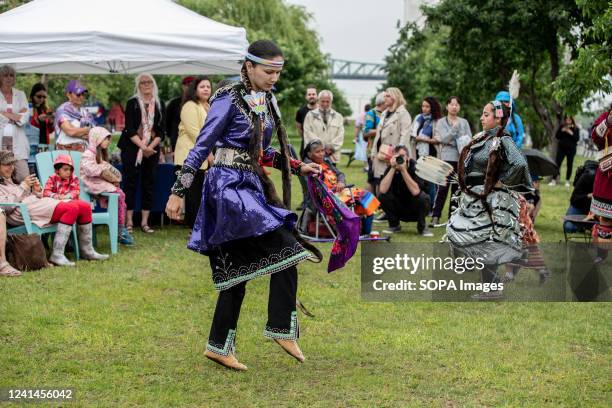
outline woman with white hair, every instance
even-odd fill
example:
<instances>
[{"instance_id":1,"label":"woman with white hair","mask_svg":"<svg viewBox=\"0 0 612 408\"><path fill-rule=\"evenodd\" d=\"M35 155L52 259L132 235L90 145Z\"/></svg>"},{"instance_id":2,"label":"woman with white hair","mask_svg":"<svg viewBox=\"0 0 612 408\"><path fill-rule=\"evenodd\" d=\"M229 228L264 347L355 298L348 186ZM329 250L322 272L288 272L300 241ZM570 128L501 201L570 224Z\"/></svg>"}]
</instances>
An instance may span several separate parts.
<instances>
[{"instance_id":1,"label":"woman with white hair","mask_svg":"<svg viewBox=\"0 0 612 408\"><path fill-rule=\"evenodd\" d=\"M164 137L164 125L165 107L159 98L157 85L153 76L147 73L137 75L135 82L135 95L127 101L125 112L125 126L118 144L120 149L123 168L124 191L126 196L127 213L126 222L128 231L131 232L133 225L133 214L137 182L141 176L141 189L142 195L141 206L142 210L141 227L142 231L146 233L154 232L147 223L154 200L154 189L156 168L159 158L160 144Z\"/></svg>"},{"instance_id":2,"label":"woman with white hair","mask_svg":"<svg viewBox=\"0 0 612 408\"><path fill-rule=\"evenodd\" d=\"M29 173L27 161L30 153L29 142L25 132L25 126L29 120L28 102L24 92L15 88L16 71L10 65L5 65L0 68L0 137L3 149L13 152L17 160L15 163L15 176L18 182L21 182Z\"/></svg>"}]
</instances>

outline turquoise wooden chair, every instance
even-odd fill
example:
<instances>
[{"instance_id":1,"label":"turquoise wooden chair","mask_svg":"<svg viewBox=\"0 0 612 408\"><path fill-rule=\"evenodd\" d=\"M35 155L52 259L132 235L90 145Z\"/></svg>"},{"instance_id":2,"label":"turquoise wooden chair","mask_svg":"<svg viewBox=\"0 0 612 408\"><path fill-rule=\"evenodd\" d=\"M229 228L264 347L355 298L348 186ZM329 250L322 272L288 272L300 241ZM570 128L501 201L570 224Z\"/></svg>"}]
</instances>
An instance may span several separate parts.
<instances>
[{"instance_id":1,"label":"turquoise wooden chair","mask_svg":"<svg viewBox=\"0 0 612 408\"><path fill-rule=\"evenodd\" d=\"M7 228L7 234L37 234L41 236L44 234L51 234L52 237L57 230L57 224L53 224L42 228L33 223L32 223L26 203L0 203L0 207L18 207L22 216L24 222L23 225ZM78 261L80 258L78 243L77 231L75 226L73 226L71 236L73 243L75 257Z\"/></svg>"},{"instance_id":2,"label":"turquoise wooden chair","mask_svg":"<svg viewBox=\"0 0 612 408\"><path fill-rule=\"evenodd\" d=\"M119 195L115 193L102 193L102 195L108 198L108 206L105 212L94 212L92 221L93 225L107 225L109 228L109 237L112 254L116 254L118 250L118 199ZM75 176L79 177L80 171L81 152L60 150L44 152L36 154L36 165L40 180L43 186L54 171L53 162L59 155L64 154L68 155L72 158L75 168L74 172ZM80 188L80 199L92 203L96 202L87 191L81 179ZM94 240L96 236L94 228Z\"/></svg>"}]
</instances>

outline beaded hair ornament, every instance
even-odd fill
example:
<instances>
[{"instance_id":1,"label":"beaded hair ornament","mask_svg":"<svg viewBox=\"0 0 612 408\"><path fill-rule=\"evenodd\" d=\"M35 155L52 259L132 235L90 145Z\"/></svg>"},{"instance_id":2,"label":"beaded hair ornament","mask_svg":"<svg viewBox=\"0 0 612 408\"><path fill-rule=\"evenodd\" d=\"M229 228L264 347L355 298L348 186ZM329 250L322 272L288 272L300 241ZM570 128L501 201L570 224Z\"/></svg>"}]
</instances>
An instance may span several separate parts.
<instances>
[{"instance_id":1,"label":"beaded hair ornament","mask_svg":"<svg viewBox=\"0 0 612 408\"><path fill-rule=\"evenodd\" d=\"M508 92L510 96L509 106L510 110L510 116L512 115L513 105L513 101L519 96L520 86L520 76L515 69L512 76L508 86ZM503 118L503 111L502 102L495 100L490 102L494 108L494 113L496 118Z\"/></svg>"},{"instance_id":2,"label":"beaded hair ornament","mask_svg":"<svg viewBox=\"0 0 612 408\"><path fill-rule=\"evenodd\" d=\"M494 114L495 118L503 118L504 114L503 113L503 109L501 101L495 100L490 102L493 105L494 109Z\"/></svg>"}]
</instances>

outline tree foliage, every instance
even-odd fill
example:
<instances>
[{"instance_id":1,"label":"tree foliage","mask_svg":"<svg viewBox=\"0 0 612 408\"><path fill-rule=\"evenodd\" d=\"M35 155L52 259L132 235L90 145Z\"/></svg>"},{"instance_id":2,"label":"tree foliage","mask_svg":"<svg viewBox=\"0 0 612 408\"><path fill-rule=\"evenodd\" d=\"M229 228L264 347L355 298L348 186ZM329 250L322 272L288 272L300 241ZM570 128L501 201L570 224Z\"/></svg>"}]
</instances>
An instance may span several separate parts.
<instances>
[{"instance_id":1,"label":"tree foliage","mask_svg":"<svg viewBox=\"0 0 612 408\"><path fill-rule=\"evenodd\" d=\"M485 90L478 88L469 88L464 77L467 71L462 65L462 61L452 61L449 57L445 43L448 38L448 28L443 28L436 33L429 27L420 30L416 24L412 23L401 28L399 39L389 50L389 54L386 58L386 67L388 74L388 80L385 86L397 87L401 89L407 101L408 109L415 117L420 110L420 105L425 96L435 96L444 108L447 97L455 95L460 96L462 104L462 115L466 117L470 123L476 123L479 116L479 106L480 100L488 97Z\"/></svg>"},{"instance_id":2,"label":"tree foliage","mask_svg":"<svg viewBox=\"0 0 612 408\"><path fill-rule=\"evenodd\" d=\"M223 23L245 27L249 41L266 38L275 41L283 51L286 62L276 93L281 107L287 116L291 117L298 106L304 103L304 95L307 85L314 84L320 89L330 89L334 94L334 108L345 115L350 114L350 108L343 95L331 81L327 62L319 47L320 42L315 31L308 28L308 23L311 17L303 7L287 4L282 0L182 0L178 3L204 16ZM113 101L125 102L134 92L134 75L88 75L78 76L87 85L93 98L107 104ZM50 102L54 107L64 101L63 89L68 80L77 76L61 75L18 75L18 86L27 93L34 83L43 80L49 87ZM181 94L181 77L174 75L155 75L161 98L167 100ZM27 2L22 0L7 0L0 11L5 11ZM223 77L216 76L212 78L213 83Z\"/></svg>"},{"instance_id":3,"label":"tree foliage","mask_svg":"<svg viewBox=\"0 0 612 408\"><path fill-rule=\"evenodd\" d=\"M422 7L427 20L425 28L419 29L415 26L405 26L399 40L392 48L387 63L389 70L389 84L403 84L411 98L420 98L432 94L443 99L452 94L457 94L462 98L468 119L473 119L485 103L493 98L498 91L506 89L513 70L521 72L521 94L517 102L519 113L525 118L535 145L539 147L554 139L554 134L563 115L563 108L553 97L553 82L559 75L565 52L570 59L578 54L577 44L583 30L591 25L590 18L582 13L574 1L566 0L443 0L436 5ZM401 73L402 65L406 72Z\"/></svg>"},{"instance_id":4,"label":"tree foliage","mask_svg":"<svg viewBox=\"0 0 612 408\"><path fill-rule=\"evenodd\" d=\"M579 48L577 50L577 57L563 68L555 83L555 96L561 104L573 113L579 112L584 99L594 92L600 92L612 93L612 3L608 0L578 0L577 3L583 14L592 20L592 25L585 27Z\"/></svg>"}]
</instances>

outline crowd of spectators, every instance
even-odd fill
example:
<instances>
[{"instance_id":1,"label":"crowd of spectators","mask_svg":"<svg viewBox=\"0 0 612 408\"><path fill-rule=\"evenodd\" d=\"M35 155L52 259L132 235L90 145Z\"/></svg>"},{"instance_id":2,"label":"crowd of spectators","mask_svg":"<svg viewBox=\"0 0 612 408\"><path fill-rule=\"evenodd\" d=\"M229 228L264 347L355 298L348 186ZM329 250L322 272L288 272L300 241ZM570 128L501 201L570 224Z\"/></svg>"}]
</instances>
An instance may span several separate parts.
<instances>
[{"instance_id":1,"label":"crowd of spectators","mask_svg":"<svg viewBox=\"0 0 612 408\"><path fill-rule=\"evenodd\" d=\"M65 256L65 250L74 250L70 241L73 230L77 229L80 259L103 260L109 256L98 254L92 247L92 210L107 207L107 193L118 194L119 243L127 246L135 244L134 226L136 202L140 204L140 232L151 235L155 232L150 223L150 214L153 206L158 165L164 162L161 154L162 146L167 137L174 166L180 169L183 160L192 147L205 121L214 87L206 76L189 76L182 79L183 93L166 104L160 98L156 81L152 74L143 73L136 76L133 96L124 103L113 101L109 112L98 102L89 107L90 91L79 79L68 80L64 88L64 101L54 110L49 106L47 86L37 82L31 89L28 100L24 92L15 88L16 71L10 65L0 66L0 203L25 204L32 223L41 228L56 225L49 262L62 266L76 265ZM4 252L7 231L24 223L20 206L2 205L0 209L0 276L19 276L20 272L8 263ZM201 188L207 164L197 174L197 180L184 202L185 224L192 227L200 204ZM47 150L67 151L55 156L52 173L43 187L32 158L36 152ZM93 202L82 201L81 189L93 198ZM114 160L111 154L111 146L115 141L117 145ZM78 170L71 158L79 154Z\"/></svg>"}]
</instances>

